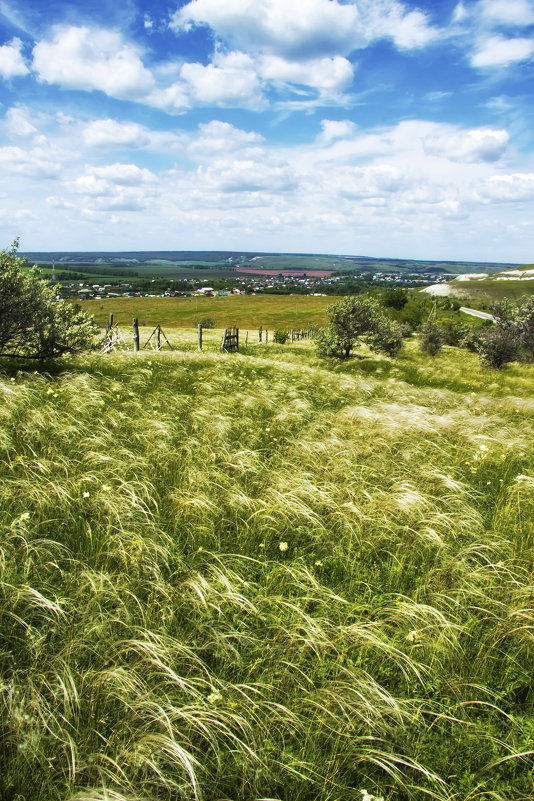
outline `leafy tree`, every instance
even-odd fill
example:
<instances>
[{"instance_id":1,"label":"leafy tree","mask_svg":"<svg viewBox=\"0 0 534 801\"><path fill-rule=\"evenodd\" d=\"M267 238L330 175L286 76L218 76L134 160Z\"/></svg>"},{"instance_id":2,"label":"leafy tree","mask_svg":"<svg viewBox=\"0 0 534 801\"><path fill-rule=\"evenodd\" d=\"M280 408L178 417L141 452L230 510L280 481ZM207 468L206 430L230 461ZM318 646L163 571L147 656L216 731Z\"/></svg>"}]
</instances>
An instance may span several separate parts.
<instances>
[{"instance_id":1,"label":"leafy tree","mask_svg":"<svg viewBox=\"0 0 534 801\"><path fill-rule=\"evenodd\" d=\"M319 355L341 358L348 358L355 347L364 342L376 350L380 350L392 354L396 354L400 348L402 339L399 330L386 316L376 300L365 296L347 297L328 307L326 311L330 321L327 327L318 332L316 339Z\"/></svg>"},{"instance_id":2,"label":"leafy tree","mask_svg":"<svg viewBox=\"0 0 534 801\"><path fill-rule=\"evenodd\" d=\"M0 355L40 358L50 358L86 349L93 343L97 328L93 320L75 306L62 302L52 302L57 292L57 287L51 287L40 277L37 268L30 268L26 260L17 257L18 239L9 250L0 251Z\"/></svg>"},{"instance_id":3,"label":"leafy tree","mask_svg":"<svg viewBox=\"0 0 534 801\"><path fill-rule=\"evenodd\" d=\"M382 294L382 303L387 308L392 308L399 311L402 310L408 301L408 295L405 289L398 287L393 287L385 290Z\"/></svg>"}]
</instances>

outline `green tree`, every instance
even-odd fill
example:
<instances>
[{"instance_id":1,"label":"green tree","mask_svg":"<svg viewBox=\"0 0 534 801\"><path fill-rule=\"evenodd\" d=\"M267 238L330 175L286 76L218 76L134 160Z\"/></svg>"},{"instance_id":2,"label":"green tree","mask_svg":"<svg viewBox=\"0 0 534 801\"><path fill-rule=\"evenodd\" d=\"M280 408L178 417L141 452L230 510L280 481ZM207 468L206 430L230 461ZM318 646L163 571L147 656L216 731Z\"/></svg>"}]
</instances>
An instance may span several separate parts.
<instances>
[{"instance_id":1,"label":"green tree","mask_svg":"<svg viewBox=\"0 0 534 801\"><path fill-rule=\"evenodd\" d=\"M421 328L420 337L420 349L424 352L428 353L432 356L435 356L441 349L444 343L444 336L442 330L436 324L431 321L427 321Z\"/></svg>"},{"instance_id":2,"label":"green tree","mask_svg":"<svg viewBox=\"0 0 534 801\"><path fill-rule=\"evenodd\" d=\"M345 297L325 310L329 319L329 325L317 333L316 338L317 347L320 355L341 358L348 358L354 348L364 342L374 349L383 351L392 355L396 354L400 348L402 339L397 327L387 318L379 304L375 299L365 296Z\"/></svg>"},{"instance_id":3,"label":"green tree","mask_svg":"<svg viewBox=\"0 0 534 801\"><path fill-rule=\"evenodd\" d=\"M31 268L26 260L17 257L18 239L9 250L0 251L0 355L40 358L50 358L86 349L92 344L98 329L93 320L75 306L62 302L53 302L58 290L41 279L36 268Z\"/></svg>"}]
</instances>

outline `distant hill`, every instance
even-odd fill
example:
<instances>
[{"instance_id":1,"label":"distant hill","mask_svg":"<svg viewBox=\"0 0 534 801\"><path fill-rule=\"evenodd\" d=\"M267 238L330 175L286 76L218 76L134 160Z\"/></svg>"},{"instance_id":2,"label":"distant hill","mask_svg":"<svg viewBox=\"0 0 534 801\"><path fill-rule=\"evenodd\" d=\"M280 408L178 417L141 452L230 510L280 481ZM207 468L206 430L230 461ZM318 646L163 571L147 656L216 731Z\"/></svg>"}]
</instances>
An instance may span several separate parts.
<instances>
[{"instance_id":1,"label":"distant hill","mask_svg":"<svg viewBox=\"0 0 534 801\"><path fill-rule=\"evenodd\" d=\"M242 274L248 267L255 272L260 269L277 270L303 270L309 272L329 270L342 273L355 272L412 274L429 276L457 275L482 272L492 274L516 268L520 265L509 263L465 262L412 260L329 254L304 254L224 251L198 251L179 250L173 251L63 252L25 252L20 254L33 263L71 269L77 267L110 267L117 271L135 269L139 276L181 276L186 269L223 270L231 272L237 268Z\"/></svg>"}]
</instances>

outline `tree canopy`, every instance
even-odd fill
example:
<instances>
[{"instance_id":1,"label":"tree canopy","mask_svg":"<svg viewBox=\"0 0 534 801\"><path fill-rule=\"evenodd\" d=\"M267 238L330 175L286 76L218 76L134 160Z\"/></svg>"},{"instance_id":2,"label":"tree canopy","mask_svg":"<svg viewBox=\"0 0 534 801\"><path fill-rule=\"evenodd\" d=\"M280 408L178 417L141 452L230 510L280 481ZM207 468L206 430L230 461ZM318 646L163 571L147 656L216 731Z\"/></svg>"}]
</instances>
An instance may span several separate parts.
<instances>
[{"instance_id":1,"label":"tree canopy","mask_svg":"<svg viewBox=\"0 0 534 801\"><path fill-rule=\"evenodd\" d=\"M91 346L98 329L92 318L73 305L63 301L55 302L57 289L40 278L37 268L31 267L27 261L17 256L18 244L17 239L8 250L0 250L0 355L44 359L80 351Z\"/></svg>"},{"instance_id":2,"label":"tree canopy","mask_svg":"<svg viewBox=\"0 0 534 801\"><path fill-rule=\"evenodd\" d=\"M376 300L367 296L345 297L325 310L329 318L329 325L318 334L317 339L318 350L321 355L348 358L355 347L364 342L375 350L380 350L392 356L397 354L402 344L402 339L398 326L389 319Z\"/></svg>"}]
</instances>

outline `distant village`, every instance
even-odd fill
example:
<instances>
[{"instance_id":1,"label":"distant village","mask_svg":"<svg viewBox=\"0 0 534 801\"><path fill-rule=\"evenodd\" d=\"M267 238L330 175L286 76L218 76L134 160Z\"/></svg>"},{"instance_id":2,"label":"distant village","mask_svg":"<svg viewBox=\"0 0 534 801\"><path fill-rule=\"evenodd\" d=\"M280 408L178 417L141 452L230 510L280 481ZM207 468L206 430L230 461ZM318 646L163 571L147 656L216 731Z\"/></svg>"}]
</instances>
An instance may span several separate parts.
<instances>
[{"instance_id":1,"label":"distant village","mask_svg":"<svg viewBox=\"0 0 534 801\"><path fill-rule=\"evenodd\" d=\"M135 279L128 281L111 277L107 283L91 281L91 279L66 281L61 283L57 299L74 298L81 300L115 297L160 297L225 296L248 294L301 294L316 295L347 294L347 290L355 289L357 285L416 287L445 282L455 276L434 273L410 274L391 272L363 272L316 276L304 273L299 276L294 275L246 275L224 279L183 279L155 278Z\"/></svg>"}]
</instances>

